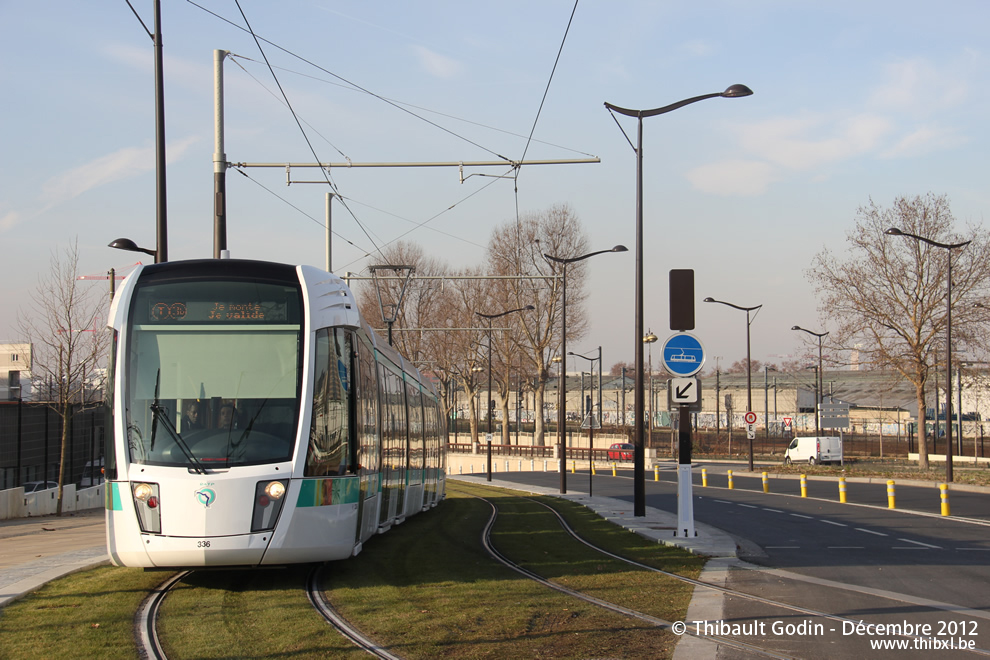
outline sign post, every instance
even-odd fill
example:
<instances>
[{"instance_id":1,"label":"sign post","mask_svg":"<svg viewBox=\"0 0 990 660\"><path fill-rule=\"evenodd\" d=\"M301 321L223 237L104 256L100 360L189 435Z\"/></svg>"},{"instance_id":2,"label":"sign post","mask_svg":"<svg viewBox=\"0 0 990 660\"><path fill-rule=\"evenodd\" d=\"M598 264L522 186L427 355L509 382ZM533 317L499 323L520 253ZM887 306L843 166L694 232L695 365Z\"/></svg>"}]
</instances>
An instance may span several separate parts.
<instances>
[{"instance_id":1,"label":"sign post","mask_svg":"<svg viewBox=\"0 0 990 660\"><path fill-rule=\"evenodd\" d=\"M671 380L668 390L672 402L677 404L679 421L678 438L678 522L675 536L690 538L696 535L693 516L693 504L691 440L692 433L691 414L692 404L700 403L700 382L692 377L700 371L705 361L704 347L699 339L688 333L682 332L672 336L664 343L662 351L662 362L667 371L676 377Z\"/></svg>"}]
</instances>

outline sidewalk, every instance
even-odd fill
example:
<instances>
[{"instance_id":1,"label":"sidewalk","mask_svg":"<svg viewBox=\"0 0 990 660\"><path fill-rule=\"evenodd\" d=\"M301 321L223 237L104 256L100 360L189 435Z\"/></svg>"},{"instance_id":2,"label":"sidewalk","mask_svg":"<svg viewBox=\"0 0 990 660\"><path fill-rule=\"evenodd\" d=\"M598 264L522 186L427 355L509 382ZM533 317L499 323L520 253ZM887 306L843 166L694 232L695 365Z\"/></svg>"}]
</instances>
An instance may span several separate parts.
<instances>
[{"instance_id":1,"label":"sidewalk","mask_svg":"<svg viewBox=\"0 0 990 660\"><path fill-rule=\"evenodd\" d=\"M104 508L65 513L62 517L50 516L0 521L0 607L40 588L49 581L73 572L93 567L109 561L106 545Z\"/></svg>"}]
</instances>

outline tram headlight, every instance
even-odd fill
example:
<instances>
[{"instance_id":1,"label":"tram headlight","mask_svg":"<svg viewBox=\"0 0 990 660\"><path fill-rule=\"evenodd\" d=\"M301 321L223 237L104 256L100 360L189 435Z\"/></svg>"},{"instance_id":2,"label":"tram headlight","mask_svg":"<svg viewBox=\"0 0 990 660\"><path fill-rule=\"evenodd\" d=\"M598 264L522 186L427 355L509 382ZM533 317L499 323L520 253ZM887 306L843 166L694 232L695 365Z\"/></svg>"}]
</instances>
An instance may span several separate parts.
<instances>
[{"instance_id":1,"label":"tram headlight","mask_svg":"<svg viewBox=\"0 0 990 660\"><path fill-rule=\"evenodd\" d=\"M252 532L268 531L274 529L284 502L288 484L288 480L275 480L264 482L258 482L256 486L256 494L253 505L252 522Z\"/></svg>"},{"instance_id":2,"label":"tram headlight","mask_svg":"<svg viewBox=\"0 0 990 660\"><path fill-rule=\"evenodd\" d=\"M161 515L160 510L159 487L157 483L133 482L132 487L132 494L137 517L142 532L157 534L161 533Z\"/></svg>"},{"instance_id":3,"label":"tram headlight","mask_svg":"<svg viewBox=\"0 0 990 660\"><path fill-rule=\"evenodd\" d=\"M277 500L282 498L285 492L285 485L280 481L271 481L265 488L264 492L273 499Z\"/></svg>"},{"instance_id":4,"label":"tram headlight","mask_svg":"<svg viewBox=\"0 0 990 660\"><path fill-rule=\"evenodd\" d=\"M143 483L136 483L133 488L134 498L139 501L146 502L153 496L154 490L151 484Z\"/></svg>"}]
</instances>

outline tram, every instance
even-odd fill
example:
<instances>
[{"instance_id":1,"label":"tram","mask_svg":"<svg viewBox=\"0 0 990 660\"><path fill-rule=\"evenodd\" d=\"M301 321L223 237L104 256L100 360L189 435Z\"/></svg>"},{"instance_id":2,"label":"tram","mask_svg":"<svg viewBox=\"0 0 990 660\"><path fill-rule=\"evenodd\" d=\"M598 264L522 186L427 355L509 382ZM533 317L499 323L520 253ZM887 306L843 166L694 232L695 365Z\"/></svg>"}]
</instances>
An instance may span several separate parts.
<instances>
[{"instance_id":1,"label":"tram","mask_svg":"<svg viewBox=\"0 0 990 660\"><path fill-rule=\"evenodd\" d=\"M368 539L443 500L446 432L439 400L433 386L395 350L380 339L361 316L353 294L341 279L317 268L247 260L222 259L171 262L137 267L121 285L111 306L110 410L113 439L105 449L107 545L113 565L149 568L263 566L342 559L357 554Z\"/></svg>"}]
</instances>

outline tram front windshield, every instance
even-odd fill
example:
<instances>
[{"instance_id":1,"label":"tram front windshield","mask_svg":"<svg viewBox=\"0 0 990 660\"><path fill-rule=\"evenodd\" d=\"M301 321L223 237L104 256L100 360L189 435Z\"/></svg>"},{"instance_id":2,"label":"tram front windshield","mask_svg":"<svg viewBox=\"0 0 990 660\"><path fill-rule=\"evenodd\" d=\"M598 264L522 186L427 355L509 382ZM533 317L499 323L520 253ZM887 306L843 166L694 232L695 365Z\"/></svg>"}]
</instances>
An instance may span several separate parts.
<instances>
[{"instance_id":1,"label":"tram front windshield","mask_svg":"<svg viewBox=\"0 0 990 660\"><path fill-rule=\"evenodd\" d=\"M292 457L298 417L302 307L299 284L228 280L223 281L153 278L136 288L129 321L129 339L124 392L129 457L135 463L184 467L199 472L236 466L286 461Z\"/></svg>"}]
</instances>

